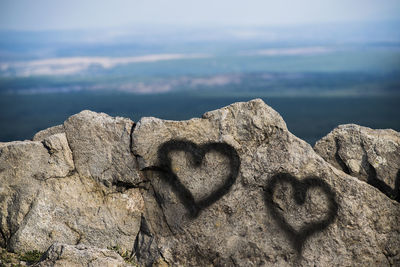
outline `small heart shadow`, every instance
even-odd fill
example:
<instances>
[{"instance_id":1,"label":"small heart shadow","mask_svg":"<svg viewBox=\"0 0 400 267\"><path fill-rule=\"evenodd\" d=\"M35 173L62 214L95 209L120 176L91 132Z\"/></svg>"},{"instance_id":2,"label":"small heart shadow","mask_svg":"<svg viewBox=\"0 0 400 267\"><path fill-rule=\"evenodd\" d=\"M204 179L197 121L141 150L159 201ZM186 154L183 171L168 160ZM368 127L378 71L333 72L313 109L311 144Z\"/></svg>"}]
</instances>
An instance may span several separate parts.
<instances>
[{"instance_id":1,"label":"small heart shadow","mask_svg":"<svg viewBox=\"0 0 400 267\"><path fill-rule=\"evenodd\" d=\"M189 212L189 216L193 218L197 217L202 209L209 207L223 196L228 193L231 187L235 182L237 178L240 166L240 157L233 147L225 143L212 142L201 145L198 145L190 141L173 139L162 144L158 150L158 154L159 170L161 170L162 178L171 185L172 189ZM183 151L188 153L192 156L195 168L201 166L206 154L213 151L225 156L229 159L229 172L222 185L215 189L210 191L206 196L198 200L196 200L190 191L181 181L172 168L171 158L169 154L175 151Z\"/></svg>"},{"instance_id":2,"label":"small heart shadow","mask_svg":"<svg viewBox=\"0 0 400 267\"><path fill-rule=\"evenodd\" d=\"M273 176L269 181L265 189L265 200L270 213L275 220L277 221L279 226L284 230L297 252L301 254L305 242L309 237L318 232L320 232L327 228L334 220L337 215L338 209L338 204L335 198L335 194L327 183L321 179L316 177L308 177L302 180L299 180L295 177L287 173L280 173ZM279 206L275 203L273 198L276 187L280 183L289 183L293 188L293 197L297 205L303 205L305 202L308 189L313 188L320 188L324 194L326 194L328 201L328 211L324 219L304 225L297 231L293 226L289 224L281 212L279 212Z\"/></svg>"}]
</instances>

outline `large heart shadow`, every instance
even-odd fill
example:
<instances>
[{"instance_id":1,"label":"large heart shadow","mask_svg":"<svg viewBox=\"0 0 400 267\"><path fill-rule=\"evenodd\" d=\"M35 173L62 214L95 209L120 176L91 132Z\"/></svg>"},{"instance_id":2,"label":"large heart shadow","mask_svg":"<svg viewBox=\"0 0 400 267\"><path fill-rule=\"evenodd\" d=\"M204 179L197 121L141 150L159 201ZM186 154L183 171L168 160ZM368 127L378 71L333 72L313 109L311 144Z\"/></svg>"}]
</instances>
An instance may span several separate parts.
<instances>
[{"instance_id":1,"label":"large heart shadow","mask_svg":"<svg viewBox=\"0 0 400 267\"><path fill-rule=\"evenodd\" d=\"M158 150L158 158L159 166L162 171L162 178L171 185L172 189L189 212L189 216L193 218L197 217L202 209L209 207L223 196L228 193L231 187L235 182L237 178L240 166L240 157L233 147L225 143L212 142L201 145L198 145L190 141L184 140L177 140L173 139L162 144ZM194 166L199 167L202 163L207 153L214 151L228 158L229 162L229 173L220 186L214 189L211 189L206 196L196 201L192 193L182 182L172 168L170 153L175 151L181 151L189 153L193 158Z\"/></svg>"},{"instance_id":2,"label":"large heart shadow","mask_svg":"<svg viewBox=\"0 0 400 267\"><path fill-rule=\"evenodd\" d=\"M280 173L273 176L269 181L266 187L265 194L265 200L271 215L278 223L280 227L284 230L297 252L301 254L303 246L306 240L315 233L320 232L327 228L334 220L337 215L338 209L338 204L335 198L335 194L327 183L321 179L316 177L310 177L300 180L289 174L285 173ZM289 183L293 188L293 197L297 205L302 205L305 203L307 191L312 188L316 188L321 189L326 196L328 201L328 210L326 216L321 220L304 225L297 230L291 225L287 221L274 200L274 195L277 185L281 183Z\"/></svg>"}]
</instances>

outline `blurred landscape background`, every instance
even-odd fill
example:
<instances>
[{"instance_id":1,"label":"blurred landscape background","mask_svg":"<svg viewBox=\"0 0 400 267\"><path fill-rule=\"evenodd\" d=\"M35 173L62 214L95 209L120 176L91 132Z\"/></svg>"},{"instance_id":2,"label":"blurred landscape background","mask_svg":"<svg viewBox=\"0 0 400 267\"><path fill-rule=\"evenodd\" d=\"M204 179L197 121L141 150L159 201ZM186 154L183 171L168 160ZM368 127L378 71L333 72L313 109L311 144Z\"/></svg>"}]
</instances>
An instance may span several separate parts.
<instances>
[{"instance_id":1,"label":"blurred landscape background","mask_svg":"<svg viewBox=\"0 0 400 267\"><path fill-rule=\"evenodd\" d=\"M70 116L84 109L127 117L137 122L142 116L153 116L165 119L180 120L201 116L205 112L239 101L261 98L282 115L292 133L312 144L339 124L354 123L374 128L391 128L400 132L400 2L393 0L374 1L370 0L330 1L305 0L300 3L263 1L233 2L224 0L217 3L207 0L200 3L180 0L164 1L86 1L82 4L75 0L64 3L46 0L30 1L16 1L4 0L0 5L0 142L31 139L35 132L61 123Z\"/></svg>"}]
</instances>

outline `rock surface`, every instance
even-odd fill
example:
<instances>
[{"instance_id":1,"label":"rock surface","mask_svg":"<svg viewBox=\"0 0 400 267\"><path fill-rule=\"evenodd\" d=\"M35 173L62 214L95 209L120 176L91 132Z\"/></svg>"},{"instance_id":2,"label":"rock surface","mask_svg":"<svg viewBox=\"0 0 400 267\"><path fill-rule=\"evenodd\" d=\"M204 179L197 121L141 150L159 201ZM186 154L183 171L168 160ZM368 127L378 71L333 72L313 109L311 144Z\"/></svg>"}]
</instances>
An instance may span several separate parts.
<instances>
[{"instance_id":1,"label":"rock surface","mask_svg":"<svg viewBox=\"0 0 400 267\"><path fill-rule=\"evenodd\" d=\"M243 103L236 103L218 110L207 112L203 117L184 121L170 121L153 118L143 118L135 125L131 120L88 111L84 111L71 117L61 126L38 133L33 140L0 144L0 245L12 251L48 250L41 266L51 266L125 264L113 253L101 250L114 245L133 255L141 266L399 266L400 262L400 203L390 199L379 190L331 165L315 152L312 147L289 132L281 116L260 99Z\"/></svg>"},{"instance_id":2,"label":"rock surface","mask_svg":"<svg viewBox=\"0 0 400 267\"><path fill-rule=\"evenodd\" d=\"M328 162L337 168L374 186L391 198L400 202L400 194L399 190L400 182L400 133L389 129L381 130L376 130L352 124L340 125L331 132L316 143L314 148L316 152Z\"/></svg>"},{"instance_id":3,"label":"rock surface","mask_svg":"<svg viewBox=\"0 0 400 267\"><path fill-rule=\"evenodd\" d=\"M126 156L122 161L135 165L135 158L130 154L130 128L133 124L129 119L113 118L106 115L85 111L70 118L65 124L66 133L60 133L46 137L41 142L35 141L12 142L4 144L0 147L0 245L16 252L35 250L44 251L55 241L70 244L86 244L103 248L117 245L126 250L132 251L133 243L139 230L141 216L144 205L139 189L133 187L131 182L139 176L134 166L112 165L113 161ZM89 138L90 131L76 128L79 123L92 126L93 137ZM83 149L75 152L74 149ZM80 147L84 143L86 147ZM67 140L70 135L71 141Z\"/></svg>"},{"instance_id":4,"label":"rock surface","mask_svg":"<svg viewBox=\"0 0 400 267\"><path fill-rule=\"evenodd\" d=\"M134 265L127 264L121 256L117 252L106 249L101 249L93 247L82 245L70 245L55 243L47 250L42 259L39 263L34 265L36 267L73 267L77 266L100 267L121 267L132 266Z\"/></svg>"},{"instance_id":5,"label":"rock surface","mask_svg":"<svg viewBox=\"0 0 400 267\"><path fill-rule=\"evenodd\" d=\"M136 160L130 150L130 135L133 128L133 123L130 119L119 117L113 118L103 113L97 113L89 111L84 111L76 115L70 117L64 124L64 126L69 144L72 150L76 169L79 174L83 176L89 176L100 182L104 183L107 186L124 184L130 186L140 183L141 179L136 168Z\"/></svg>"},{"instance_id":6,"label":"rock surface","mask_svg":"<svg viewBox=\"0 0 400 267\"><path fill-rule=\"evenodd\" d=\"M136 254L141 264L148 265L161 258L172 265L197 266L213 265L240 266L262 265L267 266L305 266L400 265L400 204L389 199L374 188L334 168L313 151L309 145L291 134L279 114L258 99L244 103L236 103L224 108L204 114L203 118L179 122L162 120L154 118L142 118L137 124L133 134L132 150L139 159L139 167L144 172L149 183L148 189L142 189L146 210L135 247ZM223 142L236 151L240 162L239 171L232 184L231 179L235 174L236 157L227 149L221 149L215 144Z\"/></svg>"},{"instance_id":7,"label":"rock surface","mask_svg":"<svg viewBox=\"0 0 400 267\"><path fill-rule=\"evenodd\" d=\"M46 138L52 135L61 133L65 133L64 125L58 125L42 130L35 134L32 140L35 141L41 141Z\"/></svg>"}]
</instances>

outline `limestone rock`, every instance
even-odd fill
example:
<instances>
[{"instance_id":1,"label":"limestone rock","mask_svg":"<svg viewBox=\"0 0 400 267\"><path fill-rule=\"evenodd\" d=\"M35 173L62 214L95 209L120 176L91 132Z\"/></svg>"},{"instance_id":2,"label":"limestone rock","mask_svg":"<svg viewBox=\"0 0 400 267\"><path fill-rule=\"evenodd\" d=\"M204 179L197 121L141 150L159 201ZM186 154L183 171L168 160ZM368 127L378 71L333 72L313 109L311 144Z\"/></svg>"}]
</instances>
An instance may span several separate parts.
<instances>
[{"instance_id":1,"label":"limestone rock","mask_svg":"<svg viewBox=\"0 0 400 267\"><path fill-rule=\"evenodd\" d=\"M56 243L51 246L46 252L43 256L40 262L34 265L36 267L76 267L80 266L97 267L121 267L132 266L134 265L127 264L119 254L114 251L106 249L101 249L84 245L71 245Z\"/></svg>"},{"instance_id":2,"label":"limestone rock","mask_svg":"<svg viewBox=\"0 0 400 267\"><path fill-rule=\"evenodd\" d=\"M52 179L41 185L41 189L31 203L29 212L11 237L8 245L11 250L24 251L35 249L42 251L55 241L71 244L87 244L99 247L120 246L125 250L132 250L132 245L139 230L142 203L141 196L138 189L129 189L122 193L111 190L87 178L80 177L76 174L59 180Z\"/></svg>"},{"instance_id":3,"label":"limestone rock","mask_svg":"<svg viewBox=\"0 0 400 267\"><path fill-rule=\"evenodd\" d=\"M58 125L42 130L35 134L32 140L35 141L41 141L46 138L52 135L59 134L59 133L63 133L65 132L64 127L64 125Z\"/></svg>"},{"instance_id":4,"label":"limestone rock","mask_svg":"<svg viewBox=\"0 0 400 267\"><path fill-rule=\"evenodd\" d=\"M102 113L97 113L89 111L83 111L71 117L63 124L65 129L68 141L72 151L77 172L81 175L87 177L92 177L108 186L122 184L134 186L142 181L136 170L136 160L130 150L130 136L133 126L133 122L126 118L118 117L114 118Z\"/></svg>"},{"instance_id":5,"label":"limestone rock","mask_svg":"<svg viewBox=\"0 0 400 267\"><path fill-rule=\"evenodd\" d=\"M139 177L138 171L131 166L118 169L118 165L111 167L112 161L129 153L129 139L130 129L123 128L132 126L129 120L117 119L115 125L106 124L114 120L101 114L90 113L93 120L92 124L102 136L105 131L101 121L106 117L105 127L113 127L115 133L103 137L104 146L99 148L104 153L95 154L95 147L88 141L88 152L82 147L83 152L77 151L74 156L66 136L69 132L51 135L40 141L29 141L5 143L0 148L0 245L16 252L35 250L43 251L56 241L68 244L86 244L104 248L108 246L118 246L127 251L131 251L134 241L139 230L141 216L144 205L139 189L131 187L131 183L105 186L95 175L85 172L86 168L95 168L95 164L104 163L103 169L110 168L103 173L102 179L111 181L120 177ZM70 134L77 150L82 139L88 140L89 131L79 137L75 136L79 130L74 128L74 121L79 114L71 118L67 128L72 130ZM81 173L76 171L75 156L81 159ZM134 159L131 154L124 162L132 163ZM124 149L118 151L124 140L126 141ZM86 163L82 160L82 155L87 155ZM101 140L93 136L94 143ZM100 125L96 125L96 121L100 121ZM112 147L114 142L116 147Z\"/></svg>"},{"instance_id":6,"label":"limestone rock","mask_svg":"<svg viewBox=\"0 0 400 267\"><path fill-rule=\"evenodd\" d=\"M42 183L54 176L54 178L66 176L74 170L71 152L66 141L65 134L60 134L46 140L46 146L42 142L20 141L7 143L0 147L0 211L0 221L1 231L0 242L3 247L6 245L22 223L29 212L36 196L40 191Z\"/></svg>"},{"instance_id":7,"label":"limestone rock","mask_svg":"<svg viewBox=\"0 0 400 267\"><path fill-rule=\"evenodd\" d=\"M333 167L316 154L310 146L290 133L280 115L259 99L244 103L236 103L224 108L204 114L202 118L185 121L169 121L152 118L142 118L137 124L132 136L132 150L138 158L139 165L149 186L142 189L146 209L135 245L135 254L140 263L147 266L161 260L171 265L194 266L354 266L383 266L400 264L400 204L390 200L376 189L356 179Z\"/></svg>"},{"instance_id":8,"label":"limestone rock","mask_svg":"<svg viewBox=\"0 0 400 267\"><path fill-rule=\"evenodd\" d=\"M125 264L116 253L104 249L115 246L135 256L140 265L152 266L400 266L400 203L390 199L376 188L334 167L315 152L310 145L291 134L279 114L259 99L243 103L236 103L218 110L207 112L203 117L184 121L168 121L155 118L143 118L135 125L131 120L88 111L84 111L71 117L60 127L37 134L34 141L13 142L0 144L0 245L11 251L21 252L35 250L43 251L56 242L48 251L39 266L101 266ZM389 159L379 148L373 147L377 155Z\"/></svg>"},{"instance_id":9,"label":"limestone rock","mask_svg":"<svg viewBox=\"0 0 400 267\"><path fill-rule=\"evenodd\" d=\"M383 129L375 130L353 124L341 125L336 128L330 133L317 142L314 148L316 152L328 162L334 166L353 176L357 177L361 180L367 182L376 187L387 196L400 202L400 194L399 190L400 182L400 133L390 129Z\"/></svg>"}]
</instances>

